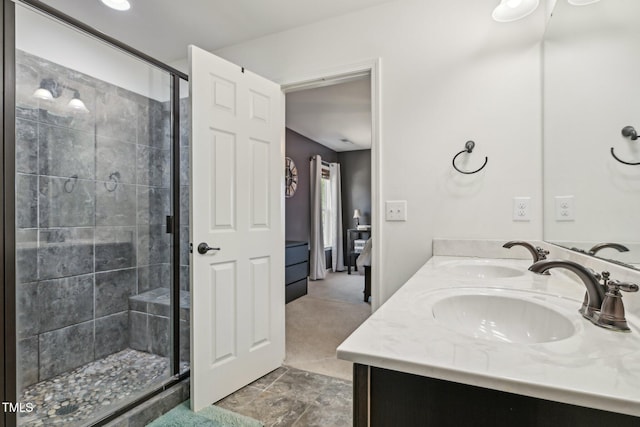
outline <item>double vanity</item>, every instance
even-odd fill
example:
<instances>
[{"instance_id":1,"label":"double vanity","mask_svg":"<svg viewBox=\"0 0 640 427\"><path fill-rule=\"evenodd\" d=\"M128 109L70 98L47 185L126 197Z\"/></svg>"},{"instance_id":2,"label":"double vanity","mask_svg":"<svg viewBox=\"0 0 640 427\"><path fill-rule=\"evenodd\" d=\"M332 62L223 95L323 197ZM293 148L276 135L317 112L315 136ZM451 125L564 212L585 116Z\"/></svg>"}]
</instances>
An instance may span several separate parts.
<instances>
[{"instance_id":1,"label":"double vanity","mask_svg":"<svg viewBox=\"0 0 640 427\"><path fill-rule=\"evenodd\" d=\"M437 427L466 425L491 426L639 426L640 422L640 323L636 310L627 310L626 319L630 333L620 332L594 325L579 312L583 304L586 286L573 272L565 268L551 268L546 275L528 271L532 259L483 258L468 256L447 256L435 255L338 348L338 358L354 362L354 426L416 425ZM522 250L514 248L510 251L494 249L495 254L508 256ZM635 299L638 295L625 295L625 303Z\"/></svg>"}]
</instances>

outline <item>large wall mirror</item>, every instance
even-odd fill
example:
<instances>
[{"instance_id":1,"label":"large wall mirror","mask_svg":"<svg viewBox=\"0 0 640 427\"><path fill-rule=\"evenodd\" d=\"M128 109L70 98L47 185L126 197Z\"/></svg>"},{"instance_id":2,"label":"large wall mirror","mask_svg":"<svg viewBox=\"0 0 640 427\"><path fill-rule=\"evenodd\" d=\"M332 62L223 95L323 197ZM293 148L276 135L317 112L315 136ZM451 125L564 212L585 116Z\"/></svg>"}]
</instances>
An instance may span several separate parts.
<instances>
[{"instance_id":1,"label":"large wall mirror","mask_svg":"<svg viewBox=\"0 0 640 427\"><path fill-rule=\"evenodd\" d=\"M544 40L543 85L544 129L544 237L546 241L593 254L599 257L640 267L640 142L629 127L622 133L623 128L631 126L640 133L640 0L603 0L579 7L570 3L588 3L583 0L557 0ZM598 245L611 242L618 245Z\"/></svg>"}]
</instances>

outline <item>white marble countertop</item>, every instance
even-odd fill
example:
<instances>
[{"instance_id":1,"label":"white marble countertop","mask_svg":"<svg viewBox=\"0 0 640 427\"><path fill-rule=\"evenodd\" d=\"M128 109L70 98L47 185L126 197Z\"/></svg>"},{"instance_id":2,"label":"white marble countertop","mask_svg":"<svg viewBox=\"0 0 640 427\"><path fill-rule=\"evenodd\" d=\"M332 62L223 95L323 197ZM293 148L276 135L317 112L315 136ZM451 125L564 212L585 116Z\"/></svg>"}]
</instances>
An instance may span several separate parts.
<instances>
[{"instance_id":1,"label":"white marble countertop","mask_svg":"<svg viewBox=\"0 0 640 427\"><path fill-rule=\"evenodd\" d=\"M526 271L531 261L523 260L498 259L482 261L494 265L515 267L522 270L522 276L505 278L480 278L459 274L454 267L456 263L480 258L435 256L428 262L346 340L337 348L338 358L357 363L524 395L631 415L640 416L640 325L634 316L626 316L633 333L617 333L593 325L578 313L585 291L585 285L572 279L560 269L553 269L550 276L539 275ZM523 344L492 341L459 333L436 321L428 304L429 298L452 288L461 288L456 293L477 292L479 288L509 289L555 296L562 304L575 307L567 312L576 330L575 334L562 340L536 344Z\"/></svg>"}]
</instances>

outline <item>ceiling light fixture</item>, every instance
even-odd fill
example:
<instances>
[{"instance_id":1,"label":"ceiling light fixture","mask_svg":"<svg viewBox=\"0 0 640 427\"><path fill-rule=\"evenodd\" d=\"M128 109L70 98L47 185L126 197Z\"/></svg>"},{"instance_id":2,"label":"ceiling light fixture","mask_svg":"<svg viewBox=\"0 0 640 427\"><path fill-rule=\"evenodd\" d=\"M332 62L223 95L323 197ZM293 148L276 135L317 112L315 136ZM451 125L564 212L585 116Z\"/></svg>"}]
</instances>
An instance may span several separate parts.
<instances>
[{"instance_id":1,"label":"ceiling light fixture","mask_svg":"<svg viewBox=\"0 0 640 427\"><path fill-rule=\"evenodd\" d=\"M568 3L575 6L583 6L588 5L599 2L601 0L568 0Z\"/></svg>"},{"instance_id":2,"label":"ceiling light fixture","mask_svg":"<svg viewBox=\"0 0 640 427\"><path fill-rule=\"evenodd\" d=\"M500 4L495 8L492 14L493 19L499 22L510 22L521 19L529 15L535 11L539 4L539 0L501 0Z\"/></svg>"},{"instance_id":3,"label":"ceiling light fixture","mask_svg":"<svg viewBox=\"0 0 640 427\"><path fill-rule=\"evenodd\" d=\"M103 4L113 9L120 11L124 11L129 10L131 6L128 0L100 0Z\"/></svg>"}]
</instances>

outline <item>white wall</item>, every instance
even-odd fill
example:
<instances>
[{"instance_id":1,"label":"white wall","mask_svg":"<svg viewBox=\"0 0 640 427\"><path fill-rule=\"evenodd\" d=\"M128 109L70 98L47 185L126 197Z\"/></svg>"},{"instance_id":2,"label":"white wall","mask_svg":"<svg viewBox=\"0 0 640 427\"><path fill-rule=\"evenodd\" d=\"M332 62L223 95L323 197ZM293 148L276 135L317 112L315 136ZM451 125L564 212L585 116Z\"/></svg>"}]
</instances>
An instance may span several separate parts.
<instances>
[{"instance_id":1,"label":"white wall","mask_svg":"<svg viewBox=\"0 0 640 427\"><path fill-rule=\"evenodd\" d=\"M612 146L617 156L629 162L640 162L640 140L635 141L622 137L620 129L630 124L640 131L640 79L638 70L640 66L640 32L637 21L640 6L636 0L620 0L599 3L586 8L572 8L560 4L550 24L549 38L545 43L544 103L545 113L545 239L554 242L565 242L588 250L594 243L611 241L625 244L632 250L624 255L610 249L598 255L635 263L639 263L640 228L637 223L640 213L640 166L630 166L619 163L609 154ZM575 221L556 221L554 196L574 195Z\"/></svg>"},{"instance_id":2,"label":"white wall","mask_svg":"<svg viewBox=\"0 0 640 427\"><path fill-rule=\"evenodd\" d=\"M497 2L493 0L453 0L443 1L405 0L391 3L229 47L214 53L275 81L287 82L339 66L380 57L382 62L382 99L381 200L408 200L408 221L404 223L385 222L379 231L383 252L382 298L386 299L432 256L431 245L433 237L515 239L541 239L541 106L540 47L545 17L543 7L527 19L512 24L499 24L492 21L491 13ZM464 176L452 171L451 160L469 138L478 143L469 166L473 167L488 156L490 162L480 174ZM533 200L533 221L512 222L512 200L513 196L531 196Z\"/></svg>"},{"instance_id":3,"label":"white wall","mask_svg":"<svg viewBox=\"0 0 640 427\"><path fill-rule=\"evenodd\" d=\"M163 102L170 99L170 79L169 74L93 38L31 10L21 4L16 4L16 48L56 63L147 97Z\"/></svg>"}]
</instances>

